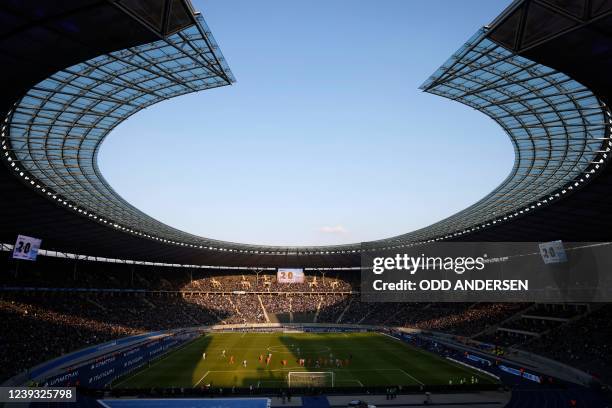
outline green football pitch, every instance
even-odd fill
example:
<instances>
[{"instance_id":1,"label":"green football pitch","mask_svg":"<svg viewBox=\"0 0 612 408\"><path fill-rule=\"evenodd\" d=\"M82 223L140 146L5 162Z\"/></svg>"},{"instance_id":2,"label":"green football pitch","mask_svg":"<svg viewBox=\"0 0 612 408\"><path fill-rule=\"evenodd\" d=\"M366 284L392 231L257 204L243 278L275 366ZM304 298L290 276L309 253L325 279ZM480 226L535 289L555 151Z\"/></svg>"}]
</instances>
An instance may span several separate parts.
<instances>
[{"instance_id":1,"label":"green football pitch","mask_svg":"<svg viewBox=\"0 0 612 408\"><path fill-rule=\"evenodd\" d=\"M417 385L431 385L458 384L462 379L471 384L472 376L480 383L494 383L494 379L388 336L377 333L228 333L206 334L134 373L115 382L114 388L189 387L203 387L208 385L216 387L255 387L276 388L288 386L290 374L293 386L308 385L330 386L333 377L334 386L343 387ZM315 372L323 374L292 374L297 372ZM270 353L272 357L267 365L265 360ZM304 359L305 366L299 365L299 359ZM341 366L335 360L342 360ZM263 362L258 361L263 355Z\"/></svg>"}]
</instances>

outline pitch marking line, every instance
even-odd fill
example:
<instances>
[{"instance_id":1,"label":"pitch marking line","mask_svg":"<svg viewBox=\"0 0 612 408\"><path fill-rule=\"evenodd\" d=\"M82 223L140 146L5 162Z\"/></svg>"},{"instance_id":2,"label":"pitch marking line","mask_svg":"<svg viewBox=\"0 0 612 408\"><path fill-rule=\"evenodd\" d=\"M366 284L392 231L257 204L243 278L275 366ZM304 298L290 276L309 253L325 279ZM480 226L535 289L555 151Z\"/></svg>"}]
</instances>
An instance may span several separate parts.
<instances>
[{"instance_id":1,"label":"pitch marking line","mask_svg":"<svg viewBox=\"0 0 612 408\"><path fill-rule=\"evenodd\" d=\"M238 369L236 370L212 370L206 373L216 374L214 373L235 373L254 372L258 373L262 371L261 369ZM277 372L290 371L296 368L303 368L300 366L295 366L297 367L292 367L277 369L268 369L264 371L271 372ZM307 370L302 372L307 373Z\"/></svg>"},{"instance_id":2,"label":"pitch marking line","mask_svg":"<svg viewBox=\"0 0 612 408\"><path fill-rule=\"evenodd\" d=\"M267 379L265 380L261 380L260 379L259 384L271 384L269 383L276 384L287 384L287 380L273 380ZM360 381L356 379L347 379L345 380L336 380L336 384L341 383L356 383L360 385L358 386L364 387L363 383Z\"/></svg>"},{"instance_id":3,"label":"pitch marking line","mask_svg":"<svg viewBox=\"0 0 612 408\"><path fill-rule=\"evenodd\" d=\"M437 357L439 361L444 361L445 359L434 354L431 354L426 351L421 349L419 346L407 343L403 343L410 349L426 355ZM462 369L469 372L474 375L480 378L485 379L487 378L477 373L475 373L470 370L458 365L449 363L446 361L448 364L453 365ZM385 333L378 333L381 335L403 342L403 340ZM424 384L401 369L407 375L415 380L421 384L424 385Z\"/></svg>"},{"instance_id":4,"label":"pitch marking line","mask_svg":"<svg viewBox=\"0 0 612 408\"><path fill-rule=\"evenodd\" d=\"M424 383L419 380L415 377L411 375L404 370L402 369L397 369L400 371L410 378L417 382L421 385L425 385Z\"/></svg>"},{"instance_id":5,"label":"pitch marking line","mask_svg":"<svg viewBox=\"0 0 612 408\"><path fill-rule=\"evenodd\" d=\"M347 383L347 382L351 383L355 383L360 384L358 385L362 387L364 386L362 382L356 379L341 379L343 380L337 379L339 380L335 380L335 382L336 384L341 383Z\"/></svg>"},{"instance_id":6,"label":"pitch marking line","mask_svg":"<svg viewBox=\"0 0 612 408\"><path fill-rule=\"evenodd\" d=\"M272 350L273 352L282 353L280 352L288 353L292 352L287 346L281 345L275 345L277 346L253 347L234 347L212 346L205 349L207 353L211 353L225 349L228 351L233 350L255 350L257 351L266 350L270 351L269 348L283 348L288 351L276 351ZM324 348L328 351L351 351L355 354L354 352L361 351L366 351L371 352L373 348L369 347L334 347L333 350L328 346L321 346L320 349ZM397 347L377 347L376 350L387 351L393 351L397 350ZM304 353L316 353L319 349L313 350L305 349L300 351Z\"/></svg>"},{"instance_id":7,"label":"pitch marking line","mask_svg":"<svg viewBox=\"0 0 612 408\"><path fill-rule=\"evenodd\" d=\"M194 386L195 387L197 387L211 371L207 371L199 380Z\"/></svg>"},{"instance_id":8,"label":"pitch marking line","mask_svg":"<svg viewBox=\"0 0 612 408\"><path fill-rule=\"evenodd\" d=\"M421 385L425 385L424 383L419 380L415 377L409 374L409 373L402 369L396 368L380 368L378 369L375 368L371 369L357 369L353 370L347 369L347 371L396 371L401 372L401 373L415 381Z\"/></svg>"},{"instance_id":9,"label":"pitch marking line","mask_svg":"<svg viewBox=\"0 0 612 408\"><path fill-rule=\"evenodd\" d=\"M141 369L134 374L132 375L128 373L126 378L115 384L114 383L114 388L120 385L150 369L154 366L158 364L178 351L186 349L197 344L198 340L205 336L202 336L186 343L178 348L167 352L160 358L147 366L147 367L143 368L144 364L140 368L136 368L136 370Z\"/></svg>"},{"instance_id":10,"label":"pitch marking line","mask_svg":"<svg viewBox=\"0 0 612 408\"><path fill-rule=\"evenodd\" d=\"M351 373L351 371L357 372L364 371L362 372L379 371L398 371L421 385L425 385L425 384L404 370L395 368L381 368L379 369L338 369L325 371L325 372L344 373ZM195 386L196 386L206 377L210 374L222 373L251 372L260 372L260 369L243 369L239 370L208 370ZM271 369L265 371L274 372L279 372L290 371L296 368L300 368L301 366L291 367L279 369ZM337 382L354 382L359 383L363 388L363 383L353 376L353 379L347 379L337 380ZM267 382L287 382L283 380L271 380L267 379L265 380L260 380L261 383ZM306 374L310 371L302 371Z\"/></svg>"}]
</instances>

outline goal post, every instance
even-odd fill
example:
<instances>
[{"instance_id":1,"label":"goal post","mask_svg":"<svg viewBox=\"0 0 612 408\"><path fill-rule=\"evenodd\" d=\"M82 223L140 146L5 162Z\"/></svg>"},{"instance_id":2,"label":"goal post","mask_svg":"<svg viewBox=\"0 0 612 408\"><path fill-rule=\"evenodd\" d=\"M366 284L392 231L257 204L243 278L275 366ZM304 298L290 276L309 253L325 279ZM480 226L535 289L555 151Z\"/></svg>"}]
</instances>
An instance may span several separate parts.
<instances>
[{"instance_id":1,"label":"goal post","mask_svg":"<svg viewBox=\"0 0 612 408\"><path fill-rule=\"evenodd\" d=\"M327 387L334 387L335 383L335 373L331 371L319 372L310 372L304 371L292 372L294 371L288 373L288 387L292 388L304 388Z\"/></svg>"}]
</instances>

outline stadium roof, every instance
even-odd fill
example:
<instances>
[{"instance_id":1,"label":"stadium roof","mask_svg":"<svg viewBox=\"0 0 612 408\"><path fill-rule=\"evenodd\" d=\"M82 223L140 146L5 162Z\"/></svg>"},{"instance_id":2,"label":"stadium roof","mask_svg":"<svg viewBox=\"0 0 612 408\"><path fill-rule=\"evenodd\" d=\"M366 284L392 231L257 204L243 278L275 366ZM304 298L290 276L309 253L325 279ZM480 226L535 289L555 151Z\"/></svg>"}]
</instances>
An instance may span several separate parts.
<instances>
[{"instance_id":1,"label":"stadium roof","mask_svg":"<svg viewBox=\"0 0 612 408\"><path fill-rule=\"evenodd\" d=\"M0 103L4 118L0 140L5 168L0 171L0 186L6 199L0 204L2 228L0 239L10 243L18 233L42 238L44 248L83 254L174 263L267 266L359 266L359 251L373 247L397 247L435 240L610 240L612 219L607 210L612 204L610 196L610 116L612 57L612 0L517 0L490 25L480 30L422 85L422 89L468 105L495 119L511 138L516 156L513 170L499 187L474 205L431 226L396 237L368 243L317 247L284 247L251 245L218 241L183 232L153 219L122 199L102 177L96 163L98 148L108 133L121 122L145 107L175 96L230 84L235 81L202 17L194 12L188 0L103 0L40 2L11 2L0 5L0 15L5 23L0 29L0 61L7 70L3 78L4 91Z\"/></svg>"}]
</instances>

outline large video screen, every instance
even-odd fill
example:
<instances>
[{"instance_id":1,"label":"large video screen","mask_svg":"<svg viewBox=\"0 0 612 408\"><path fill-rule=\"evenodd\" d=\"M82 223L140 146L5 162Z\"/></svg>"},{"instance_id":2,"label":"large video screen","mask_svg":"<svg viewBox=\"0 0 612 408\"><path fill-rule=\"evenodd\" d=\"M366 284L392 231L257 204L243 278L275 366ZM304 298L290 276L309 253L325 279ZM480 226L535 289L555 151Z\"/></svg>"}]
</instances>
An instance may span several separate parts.
<instances>
[{"instance_id":1,"label":"large video screen","mask_svg":"<svg viewBox=\"0 0 612 408\"><path fill-rule=\"evenodd\" d=\"M277 279L278 283L304 283L304 275L303 268L279 268L277 271Z\"/></svg>"}]
</instances>

